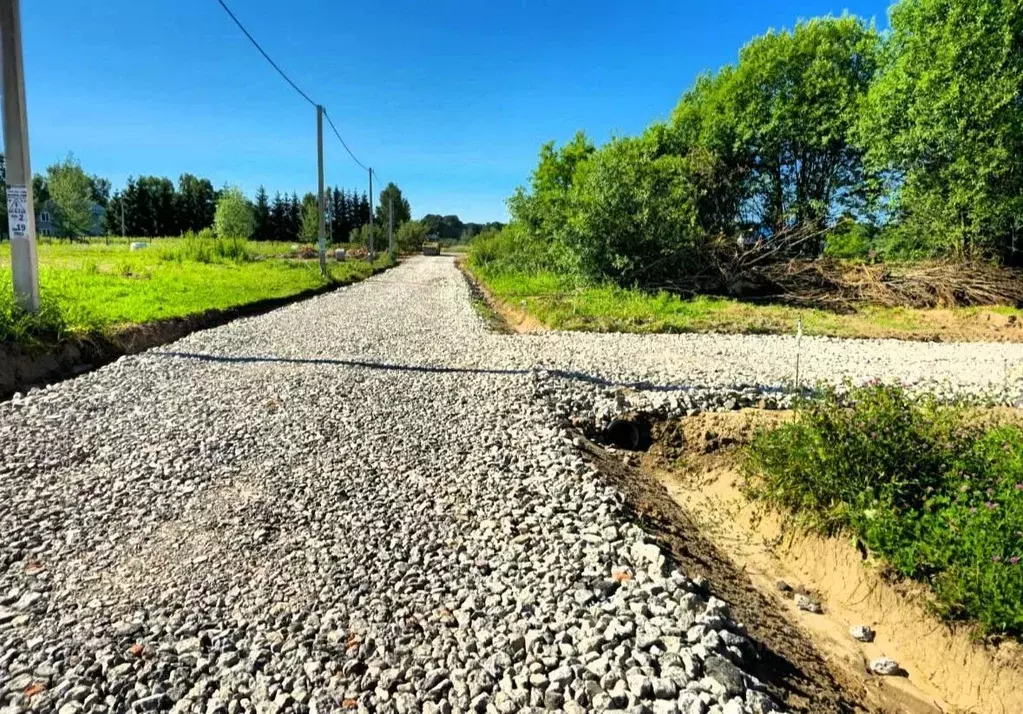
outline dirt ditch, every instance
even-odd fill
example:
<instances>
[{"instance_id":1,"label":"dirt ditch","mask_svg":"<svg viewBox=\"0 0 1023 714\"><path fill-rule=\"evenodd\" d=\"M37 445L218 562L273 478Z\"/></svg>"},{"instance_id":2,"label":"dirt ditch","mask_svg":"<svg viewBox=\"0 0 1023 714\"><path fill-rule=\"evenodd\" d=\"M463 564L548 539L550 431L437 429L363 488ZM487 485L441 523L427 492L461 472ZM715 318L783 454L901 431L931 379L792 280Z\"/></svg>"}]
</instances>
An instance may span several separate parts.
<instances>
[{"instance_id":1,"label":"dirt ditch","mask_svg":"<svg viewBox=\"0 0 1023 714\"><path fill-rule=\"evenodd\" d=\"M540 332L549 332L550 328L523 308L514 305L496 298L481 281L476 279L465 265L463 256L456 259L456 266L464 277L474 304L478 306L490 328L497 332L512 334L520 334Z\"/></svg>"},{"instance_id":2,"label":"dirt ditch","mask_svg":"<svg viewBox=\"0 0 1023 714\"><path fill-rule=\"evenodd\" d=\"M624 493L637 519L670 550L685 571L706 576L718 596L726 600L764 648L759 673L789 710L805 712L1023 712L1023 647L1013 641L981 642L967 626L950 626L929 613L926 594L920 586L892 581L879 564L868 559L847 539L822 537L805 532L747 499L741 489L739 450L757 427L789 418L788 412L751 411L704 414L652 425L652 446L645 454L590 448L607 478ZM883 655L898 661L905 676L885 677L869 674L868 663ZM815 614L796 609L794 595L801 592L815 597L823 606L823 613ZM850 626L867 624L877 633L873 643L862 643L849 636ZM779 590L780 581L792 590Z\"/></svg>"}]
</instances>

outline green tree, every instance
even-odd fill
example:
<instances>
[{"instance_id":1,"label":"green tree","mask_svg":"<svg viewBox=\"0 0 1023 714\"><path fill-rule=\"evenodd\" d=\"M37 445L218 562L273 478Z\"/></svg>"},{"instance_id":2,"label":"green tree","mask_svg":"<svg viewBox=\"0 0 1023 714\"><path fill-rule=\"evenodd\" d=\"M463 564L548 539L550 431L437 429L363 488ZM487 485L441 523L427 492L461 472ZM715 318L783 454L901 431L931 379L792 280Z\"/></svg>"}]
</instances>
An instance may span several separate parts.
<instances>
[{"instance_id":1,"label":"green tree","mask_svg":"<svg viewBox=\"0 0 1023 714\"><path fill-rule=\"evenodd\" d=\"M38 174L33 175L33 196L36 207L44 205L51 200L51 197L46 178Z\"/></svg>"},{"instance_id":2,"label":"green tree","mask_svg":"<svg viewBox=\"0 0 1023 714\"><path fill-rule=\"evenodd\" d=\"M371 209L368 197L364 192L359 199L358 205L356 225L360 227L369 224Z\"/></svg>"},{"instance_id":3,"label":"green tree","mask_svg":"<svg viewBox=\"0 0 1023 714\"><path fill-rule=\"evenodd\" d=\"M270 208L270 235L272 240L281 241L285 241L290 239L285 232L285 228L287 221L287 208L286 199L280 192L276 192Z\"/></svg>"},{"instance_id":4,"label":"green tree","mask_svg":"<svg viewBox=\"0 0 1023 714\"><path fill-rule=\"evenodd\" d=\"M428 214L421 219L427 229L428 234L435 235L442 239L449 240L457 240L461 238L466 229L466 225L461 221L457 215L451 215L443 216L435 214Z\"/></svg>"},{"instance_id":5,"label":"green tree","mask_svg":"<svg viewBox=\"0 0 1023 714\"><path fill-rule=\"evenodd\" d=\"M121 192L114 192L113 196L108 201L104 215L104 221L103 226L104 230L107 235L121 235L122 231L121 216L121 209L124 198Z\"/></svg>"},{"instance_id":6,"label":"green tree","mask_svg":"<svg viewBox=\"0 0 1023 714\"><path fill-rule=\"evenodd\" d=\"M302 205L298 197L297 193L293 192L288 200L288 218L286 235L288 240L295 240L300 236L302 225Z\"/></svg>"},{"instance_id":7,"label":"green tree","mask_svg":"<svg viewBox=\"0 0 1023 714\"><path fill-rule=\"evenodd\" d=\"M892 214L903 219L901 240L914 251L936 254L1000 256L1010 262L1023 263L1023 54L1023 5L1017 0L903 0L892 7L885 65L871 89L860 129L861 142L868 148L868 161L878 170L887 171L894 199Z\"/></svg>"},{"instance_id":8,"label":"green tree","mask_svg":"<svg viewBox=\"0 0 1023 714\"><path fill-rule=\"evenodd\" d=\"M345 197L342 191L335 186L328 194L330 210L329 214L331 223L330 228L330 234L335 242L345 242L350 233L350 229L345 225L346 211L347 210Z\"/></svg>"},{"instance_id":9,"label":"green tree","mask_svg":"<svg viewBox=\"0 0 1023 714\"><path fill-rule=\"evenodd\" d=\"M178 187L174 199L176 214L175 221L177 232L191 231L196 232L212 226L216 208L216 192L210 179L201 179L191 174L186 173L179 177Z\"/></svg>"},{"instance_id":10,"label":"green tree","mask_svg":"<svg viewBox=\"0 0 1023 714\"><path fill-rule=\"evenodd\" d=\"M670 124L653 126L646 134L657 146L658 154L698 155L708 181L715 187L699 198L701 224L710 232L732 235L744 229L756 228L762 224L764 214L763 201L758 200L758 184L754 173L755 159L740 139L734 99L734 67L726 66L717 73L701 75L691 88L687 90L673 112Z\"/></svg>"},{"instance_id":11,"label":"green tree","mask_svg":"<svg viewBox=\"0 0 1023 714\"><path fill-rule=\"evenodd\" d=\"M136 179L129 177L127 184L120 197L124 207L126 232L128 236L167 236L180 234L177 199L174 184L168 178L152 176L141 176ZM120 215L110 217L116 220L119 234ZM112 208L107 207L108 215Z\"/></svg>"},{"instance_id":12,"label":"green tree","mask_svg":"<svg viewBox=\"0 0 1023 714\"><path fill-rule=\"evenodd\" d=\"M524 223L541 239L552 241L560 240L569 220L567 200L568 192L573 184L577 169L597 150L583 132L578 132L573 140L560 149L556 149L553 141L541 146L539 163L531 178L530 192L520 187L508 202L512 217Z\"/></svg>"},{"instance_id":13,"label":"green tree","mask_svg":"<svg viewBox=\"0 0 1023 714\"><path fill-rule=\"evenodd\" d=\"M217 236L223 238L236 238L247 239L252 235L255 225L252 205L237 187L227 187L222 191L216 206L214 225Z\"/></svg>"},{"instance_id":14,"label":"green tree","mask_svg":"<svg viewBox=\"0 0 1023 714\"><path fill-rule=\"evenodd\" d=\"M700 192L698 175L688 158L669 154L657 156L655 144L639 137L612 140L576 171L566 202L572 217L565 229L566 244L572 250L581 273L595 279L609 279L623 285L643 284L667 287L680 272L699 273L706 267L709 255L705 248L706 233L700 228L695 198Z\"/></svg>"},{"instance_id":15,"label":"green tree","mask_svg":"<svg viewBox=\"0 0 1023 714\"><path fill-rule=\"evenodd\" d=\"M861 205L866 188L862 151L853 140L861 106L878 65L880 39L877 32L857 17L845 15L839 18L825 17L797 23L793 31L770 32L751 41L740 52L739 62L723 84L725 114L717 114L712 120L735 125L710 129L710 135L730 136L749 170L749 197L760 209L758 223L776 231L794 225L820 230L833 218L833 212Z\"/></svg>"},{"instance_id":16,"label":"green tree","mask_svg":"<svg viewBox=\"0 0 1023 714\"><path fill-rule=\"evenodd\" d=\"M65 159L48 167L46 181L50 194L60 234L69 237L85 236L91 234L93 225L92 202L92 184L90 178L82 169L79 163L71 153Z\"/></svg>"},{"instance_id":17,"label":"green tree","mask_svg":"<svg viewBox=\"0 0 1023 714\"><path fill-rule=\"evenodd\" d=\"M349 240L352 244L369 248L370 225L367 223L352 230ZM386 251L387 247L386 233L379 224L374 224L372 232L373 238L373 247L376 252Z\"/></svg>"},{"instance_id":18,"label":"green tree","mask_svg":"<svg viewBox=\"0 0 1023 714\"><path fill-rule=\"evenodd\" d=\"M301 205L301 226L299 236L302 240L310 241L318 239L319 223L319 209L317 196L310 192L304 195Z\"/></svg>"},{"instance_id":19,"label":"green tree","mask_svg":"<svg viewBox=\"0 0 1023 714\"><path fill-rule=\"evenodd\" d=\"M110 199L111 188L111 184L109 180L95 175L89 175L91 198L92 202L102 207L106 208Z\"/></svg>"},{"instance_id":20,"label":"green tree","mask_svg":"<svg viewBox=\"0 0 1023 714\"><path fill-rule=\"evenodd\" d=\"M404 198L400 189L395 183L391 182L379 193L379 201L376 207L375 220L386 228L388 220L389 201L393 201L393 208L394 212L393 223L395 229L412 218L409 201Z\"/></svg>"},{"instance_id":21,"label":"green tree","mask_svg":"<svg viewBox=\"0 0 1023 714\"><path fill-rule=\"evenodd\" d=\"M395 236L398 249L401 252L414 252L420 249L428 234L427 227L422 221L410 220L403 223L397 230Z\"/></svg>"},{"instance_id":22,"label":"green tree","mask_svg":"<svg viewBox=\"0 0 1023 714\"><path fill-rule=\"evenodd\" d=\"M268 196L264 186L260 185L257 191L254 207L254 227L253 238L256 240L268 240L272 239L270 207Z\"/></svg>"}]
</instances>

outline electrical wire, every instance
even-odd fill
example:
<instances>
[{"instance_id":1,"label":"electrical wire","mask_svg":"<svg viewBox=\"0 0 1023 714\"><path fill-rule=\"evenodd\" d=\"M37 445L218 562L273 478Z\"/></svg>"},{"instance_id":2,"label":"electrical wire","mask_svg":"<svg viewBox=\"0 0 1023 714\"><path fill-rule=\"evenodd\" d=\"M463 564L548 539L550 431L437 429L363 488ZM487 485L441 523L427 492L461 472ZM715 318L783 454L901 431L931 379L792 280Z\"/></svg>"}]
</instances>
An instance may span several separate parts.
<instances>
[{"instance_id":1,"label":"electrical wire","mask_svg":"<svg viewBox=\"0 0 1023 714\"><path fill-rule=\"evenodd\" d=\"M217 0L220 5L244 34L269 63L294 90L312 106L321 108L333 132L353 161L364 170L372 171L359 160L346 143L330 117L326 109L313 100L301 89L290 78L259 44L238 19L223 0Z\"/></svg>"},{"instance_id":2,"label":"electrical wire","mask_svg":"<svg viewBox=\"0 0 1023 714\"><path fill-rule=\"evenodd\" d=\"M226 4L223 0L218 0L220 5L256 48L270 64L293 89L314 107L319 106L305 92L300 89L274 61L242 24Z\"/></svg>"},{"instance_id":3,"label":"electrical wire","mask_svg":"<svg viewBox=\"0 0 1023 714\"><path fill-rule=\"evenodd\" d=\"M324 115L327 120L329 125L337 138L355 163L365 170L369 170L355 155L341 136L331 119L326 109L324 108Z\"/></svg>"}]
</instances>

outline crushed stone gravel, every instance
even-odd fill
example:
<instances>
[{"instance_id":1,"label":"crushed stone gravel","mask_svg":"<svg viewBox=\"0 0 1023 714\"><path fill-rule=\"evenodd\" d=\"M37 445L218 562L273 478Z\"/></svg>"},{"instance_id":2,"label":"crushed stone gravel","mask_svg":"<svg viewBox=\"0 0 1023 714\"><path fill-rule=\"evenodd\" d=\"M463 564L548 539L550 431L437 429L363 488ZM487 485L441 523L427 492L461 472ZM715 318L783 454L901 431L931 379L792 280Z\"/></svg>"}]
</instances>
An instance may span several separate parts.
<instances>
[{"instance_id":1,"label":"crushed stone gravel","mask_svg":"<svg viewBox=\"0 0 1023 714\"><path fill-rule=\"evenodd\" d=\"M602 418L640 400L674 410L733 408L748 400L783 400L795 343L790 338L549 334L517 337L489 332L474 310L465 281L448 258L418 258L361 284L201 333L0 405L0 712L224 712L263 711L509 712L551 709L710 713L772 712L777 706L748 671L744 628L717 599L670 565L641 529L624 518L620 495L602 484L565 429L565 417L581 414ZM1023 346L923 344L802 340L805 379L900 379L920 387L1019 397L1008 371L1023 363Z\"/></svg>"}]
</instances>

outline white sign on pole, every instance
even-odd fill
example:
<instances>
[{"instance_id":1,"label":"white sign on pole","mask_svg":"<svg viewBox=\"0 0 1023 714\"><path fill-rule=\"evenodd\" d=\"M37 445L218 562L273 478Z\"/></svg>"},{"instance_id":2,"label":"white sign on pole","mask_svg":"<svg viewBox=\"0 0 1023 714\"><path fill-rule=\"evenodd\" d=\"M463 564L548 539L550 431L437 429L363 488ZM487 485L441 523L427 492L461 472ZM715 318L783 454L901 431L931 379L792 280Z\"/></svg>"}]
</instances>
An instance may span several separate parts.
<instances>
[{"instance_id":1,"label":"white sign on pole","mask_svg":"<svg viewBox=\"0 0 1023 714\"><path fill-rule=\"evenodd\" d=\"M26 186L7 186L7 201L10 236L12 240L19 239L28 240L28 190Z\"/></svg>"}]
</instances>

